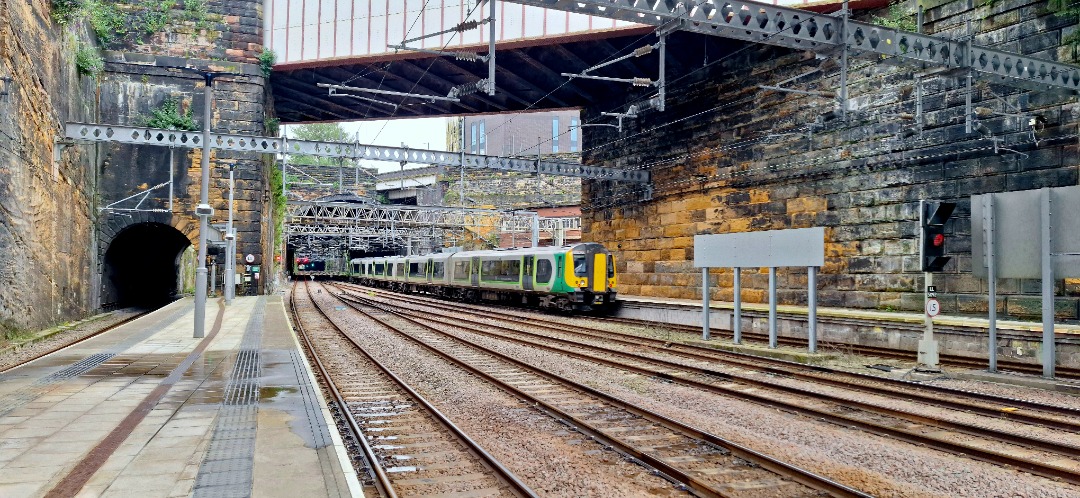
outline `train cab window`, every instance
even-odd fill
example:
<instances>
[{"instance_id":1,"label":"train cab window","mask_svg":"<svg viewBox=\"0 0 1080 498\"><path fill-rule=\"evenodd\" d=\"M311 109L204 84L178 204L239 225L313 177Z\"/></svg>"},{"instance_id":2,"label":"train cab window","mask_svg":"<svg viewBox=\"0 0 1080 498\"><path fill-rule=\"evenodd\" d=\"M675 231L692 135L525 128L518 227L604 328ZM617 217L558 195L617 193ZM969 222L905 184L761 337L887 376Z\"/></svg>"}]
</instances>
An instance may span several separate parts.
<instances>
[{"instance_id":1,"label":"train cab window","mask_svg":"<svg viewBox=\"0 0 1080 498\"><path fill-rule=\"evenodd\" d=\"M383 263L375 263L374 266L374 274L377 275L384 275L385 269L385 264Z\"/></svg>"},{"instance_id":2,"label":"train cab window","mask_svg":"<svg viewBox=\"0 0 1080 498\"><path fill-rule=\"evenodd\" d=\"M454 264L454 280L469 280L470 265L470 261L456 261Z\"/></svg>"},{"instance_id":3,"label":"train cab window","mask_svg":"<svg viewBox=\"0 0 1080 498\"><path fill-rule=\"evenodd\" d=\"M609 254L607 258L607 278L614 278L615 274L615 266L614 257Z\"/></svg>"},{"instance_id":4,"label":"train cab window","mask_svg":"<svg viewBox=\"0 0 1080 498\"><path fill-rule=\"evenodd\" d=\"M424 276L424 264L419 262L409 262L409 277L420 277Z\"/></svg>"},{"instance_id":5,"label":"train cab window","mask_svg":"<svg viewBox=\"0 0 1080 498\"><path fill-rule=\"evenodd\" d=\"M575 276L579 276L583 277L588 275L586 261L586 255L582 254L574 253L573 258L574 272Z\"/></svg>"},{"instance_id":6,"label":"train cab window","mask_svg":"<svg viewBox=\"0 0 1080 498\"><path fill-rule=\"evenodd\" d=\"M544 259L539 259L536 263L536 272L535 279L536 283L548 283L553 275L552 266L551 261Z\"/></svg>"},{"instance_id":7,"label":"train cab window","mask_svg":"<svg viewBox=\"0 0 1080 498\"><path fill-rule=\"evenodd\" d=\"M432 278L436 279L440 279L444 278L445 272L445 266L443 262L430 262L432 267L431 274Z\"/></svg>"}]
</instances>

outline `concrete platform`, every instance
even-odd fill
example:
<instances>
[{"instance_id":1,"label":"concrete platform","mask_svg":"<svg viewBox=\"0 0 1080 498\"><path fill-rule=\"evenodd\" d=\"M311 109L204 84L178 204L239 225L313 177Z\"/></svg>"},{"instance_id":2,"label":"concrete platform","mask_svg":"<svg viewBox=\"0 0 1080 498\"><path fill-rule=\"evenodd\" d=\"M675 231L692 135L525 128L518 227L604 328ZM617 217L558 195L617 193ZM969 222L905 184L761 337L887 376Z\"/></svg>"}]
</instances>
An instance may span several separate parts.
<instances>
[{"instance_id":1,"label":"concrete platform","mask_svg":"<svg viewBox=\"0 0 1080 498\"><path fill-rule=\"evenodd\" d=\"M95 338L0 375L0 496L129 496L152 497L193 496L327 497L363 495L321 394L290 327L281 297L238 297L227 309L218 299L208 303L205 339L193 339L194 301L186 298Z\"/></svg>"}]
</instances>

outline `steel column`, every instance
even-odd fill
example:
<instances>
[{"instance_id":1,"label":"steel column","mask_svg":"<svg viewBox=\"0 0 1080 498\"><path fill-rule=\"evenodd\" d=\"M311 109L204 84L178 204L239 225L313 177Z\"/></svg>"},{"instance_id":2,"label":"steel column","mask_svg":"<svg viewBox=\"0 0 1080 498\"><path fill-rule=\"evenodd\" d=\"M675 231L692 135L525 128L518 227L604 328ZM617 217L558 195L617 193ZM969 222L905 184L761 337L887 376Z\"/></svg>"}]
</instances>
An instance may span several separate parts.
<instances>
[{"instance_id":1,"label":"steel column","mask_svg":"<svg viewBox=\"0 0 1080 498\"><path fill-rule=\"evenodd\" d=\"M817 293L816 289L817 285L817 267L812 266L808 268L808 351L811 353L816 353L817 345Z\"/></svg>"},{"instance_id":2,"label":"steel column","mask_svg":"<svg viewBox=\"0 0 1080 498\"><path fill-rule=\"evenodd\" d=\"M198 241L198 266L196 271L194 305L194 338L203 338L205 334L205 316L207 296L207 269L206 265L207 251L207 239L209 227L210 206L208 204L208 195L210 174L209 165L211 116L212 88L213 76L209 73L204 73L204 112L202 142L201 173L200 204L197 211L200 221L200 227Z\"/></svg>"},{"instance_id":3,"label":"steel column","mask_svg":"<svg viewBox=\"0 0 1080 498\"><path fill-rule=\"evenodd\" d=\"M995 244L994 239L995 235L994 224L995 223L993 193L984 196L983 201L985 253L988 276L988 358L989 362L988 371L997 373L997 355L998 351L996 322L997 318L996 309L996 297L997 293L996 284Z\"/></svg>"},{"instance_id":4,"label":"steel column","mask_svg":"<svg viewBox=\"0 0 1080 498\"><path fill-rule=\"evenodd\" d=\"M769 296L769 315L768 319L769 339L769 348L773 349L777 348L777 319L776 302L777 298L776 267L770 267L769 270L768 292Z\"/></svg>"},{"instance_id":5,"label":"steel column","mask_svg":"<svg viewBox=\"0 0 1080 498\"><path fill-rule=\"evenodd\" d=\"M734 309L733 314L733 342L736 344L741 344L742 335L741 332L741 268L737 267L732 269L734 273L733 280L733 305Z\"/></svg>"},{"instance_id":6,"label":"steel column","mask_svg":"<svg viewBox=\"0 0 1080 498\"><path fill-rule=\"evenodd\" d=\"M703 305L702 312L703 316L702 323L702 340L710 340L711 337L710 332L710 293L709 270L708 266L707 267L702 268L702 297Z\"/></svg>"},{"instance_id":7,"label":"steel column","mask_svg":"<svg viewBox=\"0 0 1080 498\"><path fill-rule=\"evenodd\" d=\"M1055 353L1054 312L1055 308L1054 279L1051 244L1052 240L1051 214L1052 210L1050 189L1044 187L1041 191L1041 259L1042 281L1042 305L1043 349L1042 353L1043 373L1044 378L1054 378L1055 372Z\"/></svg>"}]
</instances>

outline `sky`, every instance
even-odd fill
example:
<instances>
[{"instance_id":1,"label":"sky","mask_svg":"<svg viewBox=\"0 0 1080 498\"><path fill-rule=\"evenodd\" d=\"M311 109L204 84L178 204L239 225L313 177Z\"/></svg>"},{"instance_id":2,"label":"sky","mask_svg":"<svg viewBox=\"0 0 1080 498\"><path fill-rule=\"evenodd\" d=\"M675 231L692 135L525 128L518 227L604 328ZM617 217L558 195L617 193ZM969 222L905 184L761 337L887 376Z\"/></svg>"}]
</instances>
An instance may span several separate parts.
<instances>
[{"instance_id":1,"label":"sky","mask_svg":"<svg viewBox=\"0 0 1080 498\"><path fill-rule=\"evenodd\" d=\"M401 147L403 142L410 148L447 151L446 136L446 125L452 118L439 117L368 121L344 122L339 123L346 132L352 134L359 132L359 142L364 144ZM395 171L401 169L398 163L386 161L361 161L363 167L376 167L380 172ZM416 164L412 167L428 166Z\"/></svg>"}]
</instances>

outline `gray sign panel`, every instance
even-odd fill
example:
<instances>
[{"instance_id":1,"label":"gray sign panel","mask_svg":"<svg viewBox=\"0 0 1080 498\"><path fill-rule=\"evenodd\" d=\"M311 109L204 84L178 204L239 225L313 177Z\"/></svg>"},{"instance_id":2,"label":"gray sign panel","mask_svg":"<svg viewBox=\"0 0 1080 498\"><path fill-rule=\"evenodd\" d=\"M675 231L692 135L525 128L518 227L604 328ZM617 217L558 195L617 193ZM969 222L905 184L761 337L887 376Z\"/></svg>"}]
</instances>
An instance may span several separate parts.
<instances>
[{"instance_id":1,"label":"gray sign panel","mask_svg":"<svg viewBox=\"0 0 1080 498\"><path fill-rule=\"evenodd\" d=\"M971 197L972 274L980 278L987 278L987 263L985 251L985 224L990 218L984 208L984 198L992 196L995 237L995 272L998 278L1041 278L1040 256L1042 251L1041 230L1042 190L1036 190L976 195ZM1051 238L1051 251L1053 255L1053 270L1056 278L1071 278L1080 277L1080 186L1050 188Z\"/></svg>"},{"instance_id":2,"label":"gray sign panel","mask_svg":"<svg viewBox=\"0 0 1080 498\"><path fill-rule=\"evenodd\" d=\"M825 232L823 227L813 228L707 235L696 235L694 241L694 267L741 267L752 268L756 267L809 266L824 266L824 240Z\"/></svg>"}]
</instances>

